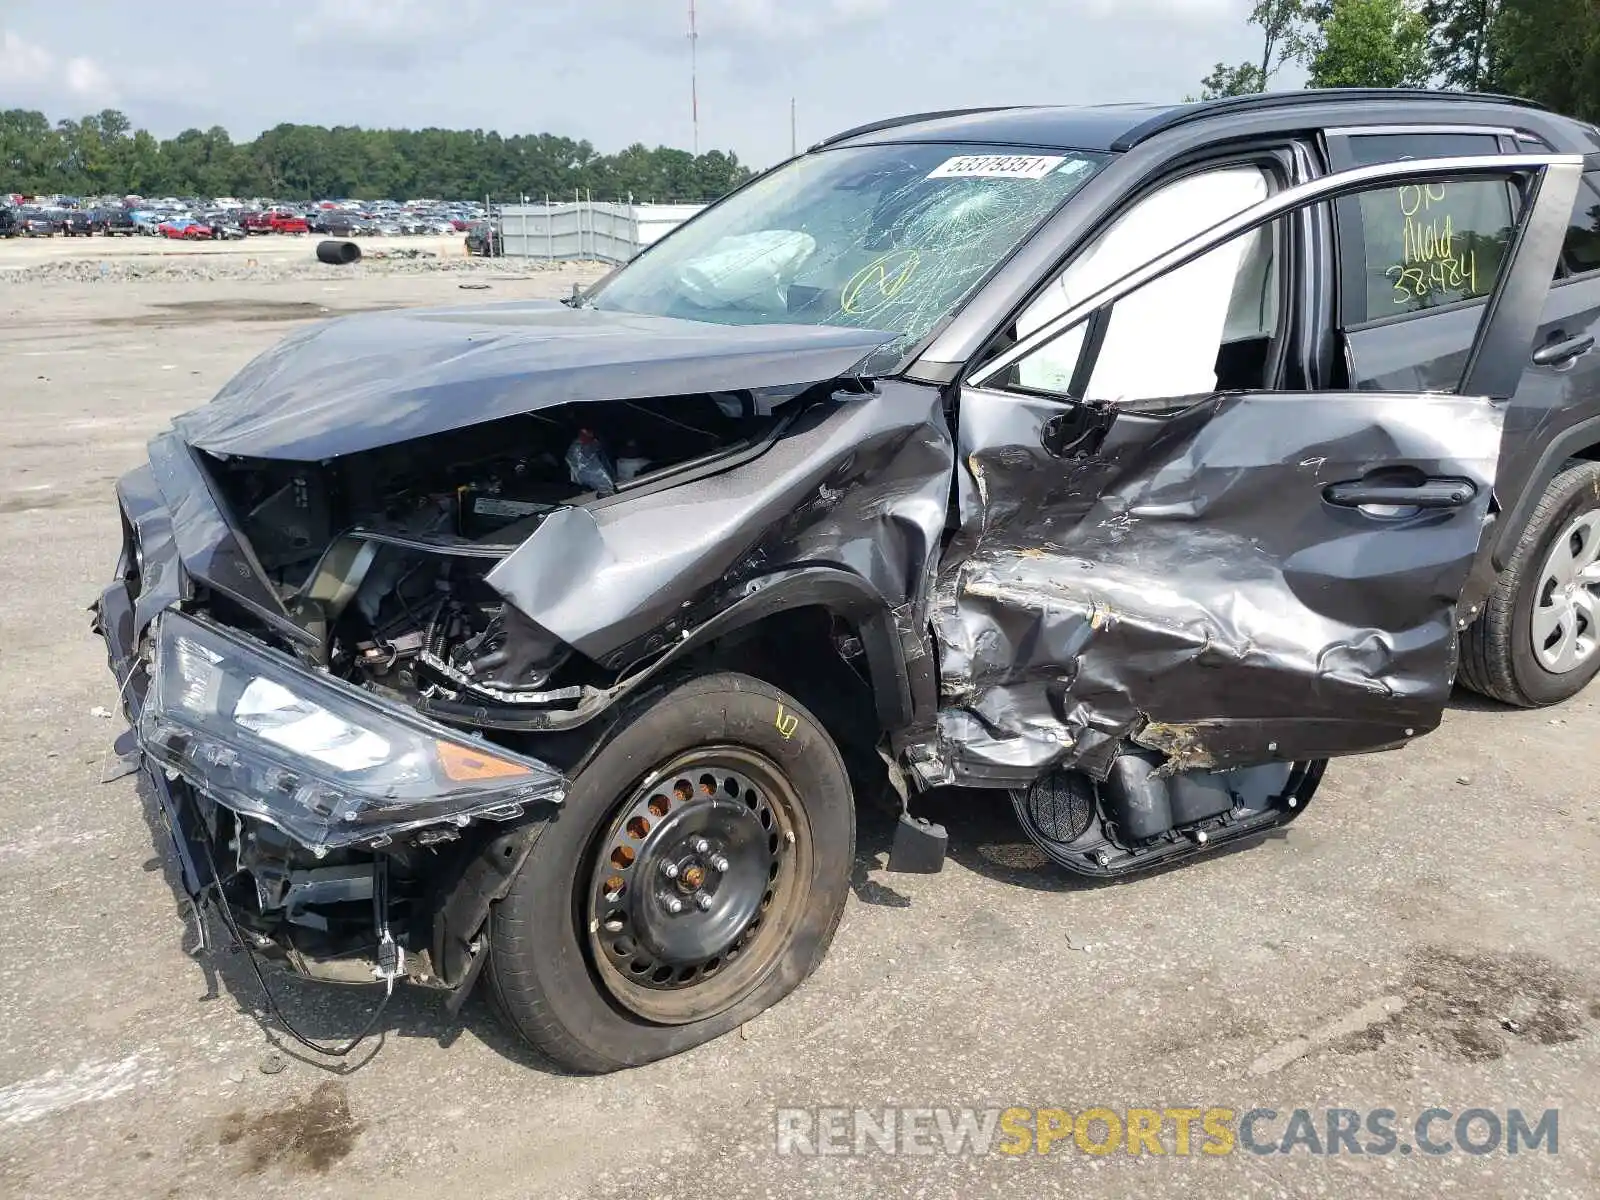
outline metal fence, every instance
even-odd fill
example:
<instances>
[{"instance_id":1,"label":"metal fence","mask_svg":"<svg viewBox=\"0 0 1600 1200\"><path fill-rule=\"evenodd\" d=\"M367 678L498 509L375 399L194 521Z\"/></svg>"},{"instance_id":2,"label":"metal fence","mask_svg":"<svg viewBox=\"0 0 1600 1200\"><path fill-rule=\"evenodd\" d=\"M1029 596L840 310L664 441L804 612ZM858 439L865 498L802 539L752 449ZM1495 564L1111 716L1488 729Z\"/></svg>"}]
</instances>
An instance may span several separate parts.
<instances>
[{"instance_id":1,"label":"metal fence","mask_svg":"<svg viewBox=\"0 0 1600 1200\"><path fill-rule=\"evenodd\" d=\"M505 256L559 261L576 260L624 263L642 249L701 210L702 204L638 204L580 201L565 203L506 205L499 208L498 223Z\"/></svg>"}]
</instances>

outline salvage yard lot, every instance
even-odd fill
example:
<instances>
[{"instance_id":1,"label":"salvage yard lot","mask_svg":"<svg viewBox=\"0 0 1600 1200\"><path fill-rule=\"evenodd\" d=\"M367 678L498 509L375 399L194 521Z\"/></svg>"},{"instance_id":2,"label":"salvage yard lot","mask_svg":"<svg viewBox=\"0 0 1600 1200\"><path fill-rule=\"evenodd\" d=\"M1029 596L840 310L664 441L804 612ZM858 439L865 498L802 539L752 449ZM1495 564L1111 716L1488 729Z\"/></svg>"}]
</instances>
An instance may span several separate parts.
<instances>
[{"instance_id":1,"label":"salvage yard lot","mask_svg":"<svg viewBox=\"0 0 1600 1200\"><path fill-rule=\"evenodd\" d=\"M254 259L259 263L304 262L312 259L319 235L262 235L238 241L176 241L160 237L94 238L59 238L0 241L0 280L10 271L49 262L86 261L204 262L208 260L239 261ZM429 253L439 257L465 257L464 235L423 235L404 237L363 237L359 243L367 254L399 250Z\"/></svg>"},{"instance_id":2,"label":"salvage yard lot","mask_svg":"<svg viewBox=\"0 0 1600 1200\"><path fill-rule=\"evenodd\" d=\"M240 244L185 248L187 264L225 256L238 268L217 279L8 282L5 269L60 256L30 243L0 248L0 898L0 1196L648 1196L973 1195L987 1190L1125 1196L1340 1194L1579 1197L1600 1194L1600 744L1600 688L1558 709L1519 713L1460 696L1441 730L1401 753L1335 762L1306 816L1263 845L1124 885L1085 888L1041 862L1000 803L954 792L935 807L951 831L951 860L937 877L883 873L890 821L863 813L855 890L835 945L813 981L737 1035L651 1067L593 1080L549 1074L508 1040L478 997L454 1021L432 995L401 991L384 1017L381 1050L356 1052L356 1070L327 1071L262 1031L255 985L237 954L191 960L194 935L163 871L164 846L129 778L101 784L119 719L102 649L85 612L111 569L118 539L111 484L172 415L205 401L240 365L308 319L369 308L559 296L595 272L486 264L470 271L294 269L313 238L251 251L286 256L260 281L239 264ZM1339 1156L1089 1157L1063 1141L1051 1155L779 1157L773 1146L778 1107L946 1107L1396 1109L1401 1129L1426 1107L1559 1110L1559 1153ZM336 1040L361 1025L375 996L273 979L287 1009L310 1034Z\"/></svg>"}]
</instances>

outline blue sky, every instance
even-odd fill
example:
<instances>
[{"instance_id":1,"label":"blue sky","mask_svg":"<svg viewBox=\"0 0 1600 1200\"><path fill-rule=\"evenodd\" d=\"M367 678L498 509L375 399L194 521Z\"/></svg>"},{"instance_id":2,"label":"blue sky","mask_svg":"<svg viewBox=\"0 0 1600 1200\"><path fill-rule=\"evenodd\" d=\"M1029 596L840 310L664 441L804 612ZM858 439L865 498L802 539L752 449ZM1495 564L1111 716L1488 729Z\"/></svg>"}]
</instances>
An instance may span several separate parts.
<instances>
[{"instance_id":1,"label":"blue sky","mask_svg":"<svg viewBox=\"0 0 1600 1200\"><path fill-rule=\"evenodd\" d=\"M160 135L219 124L241 139L281 121L420 127L424 125L558 133L588 139L605 152L636 141L689 147L691 139L686 0L216 0L194 5L144 5L117 0L0 0L0 107L39 108L56 118L117 107ZM1245 0L699 0L700 146L732 149L758 167L788 155L790 96L796 97L801 146L850 125L902 112L986 104L1182 99L1217 60L1238 61L1259 52Z\"/></svg>"}]
</instances>

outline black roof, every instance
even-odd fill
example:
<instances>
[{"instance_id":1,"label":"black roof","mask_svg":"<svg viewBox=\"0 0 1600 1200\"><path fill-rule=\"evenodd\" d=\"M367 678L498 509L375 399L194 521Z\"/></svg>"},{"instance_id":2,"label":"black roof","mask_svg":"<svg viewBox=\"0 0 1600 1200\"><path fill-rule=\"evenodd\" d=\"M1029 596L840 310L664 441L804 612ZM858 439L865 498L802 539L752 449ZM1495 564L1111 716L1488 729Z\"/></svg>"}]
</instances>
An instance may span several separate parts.
<instances>
[{"instance_id":1,"label":"black roof","mask_svg":"<svg viewBox=\"0 0 1600 1200\"><path fill-rule=\"evenodd\" d=\"M812 149L850 142L862 144L902 141L963 142L1108 151L1126 151L1159 132L1186 123L1235 113L1294 108L1311 104L1344 104L1412 102L1434 104L1512 105L1537 108L1532 102L1514 97L1474 93L1352 88L1348 89L1314 89L1258 94L1182 104L1131 103L1084 106L1024 106L962 109L910 115L859 126L824 140Z\"/></svg>"}]
</instances>

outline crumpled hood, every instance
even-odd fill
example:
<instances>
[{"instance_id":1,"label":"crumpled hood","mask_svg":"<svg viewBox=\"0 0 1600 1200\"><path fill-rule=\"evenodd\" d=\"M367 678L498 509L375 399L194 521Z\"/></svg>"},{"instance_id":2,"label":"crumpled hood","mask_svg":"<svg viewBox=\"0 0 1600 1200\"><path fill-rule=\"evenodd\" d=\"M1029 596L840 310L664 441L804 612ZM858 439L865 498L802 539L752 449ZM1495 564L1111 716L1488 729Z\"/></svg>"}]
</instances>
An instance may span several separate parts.
<instances>
[{"instance_id":1,"label":"crumpled hood","mask_svg":"<svg viewBox=\"0 0 1600 1200\"><path fill-rule=\"evenodd\" d=\"M887 332L826 326L786 325L732 326L566 306L555 301L465 308L391 311L338 318L295 334L247 365L208 405L177 418L175 429L188 443L211 454L307 461L332 458L567 403L640 399L725 391L799 388L851 374L867 355L896 336Z\"/></svg>"}]
</instances>

